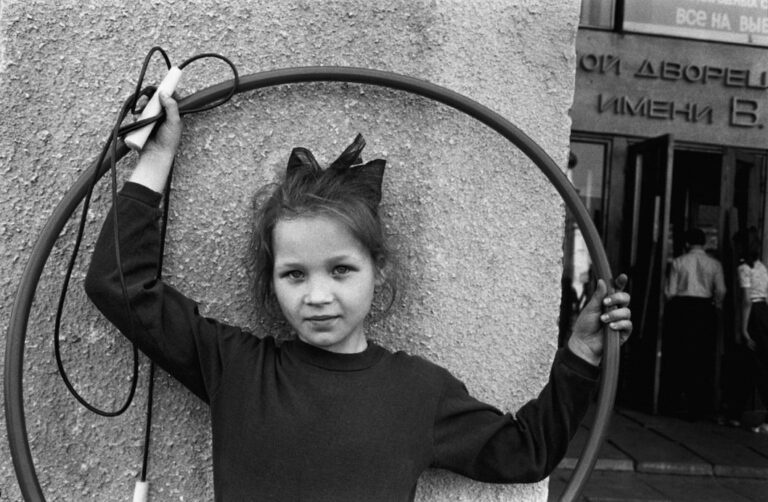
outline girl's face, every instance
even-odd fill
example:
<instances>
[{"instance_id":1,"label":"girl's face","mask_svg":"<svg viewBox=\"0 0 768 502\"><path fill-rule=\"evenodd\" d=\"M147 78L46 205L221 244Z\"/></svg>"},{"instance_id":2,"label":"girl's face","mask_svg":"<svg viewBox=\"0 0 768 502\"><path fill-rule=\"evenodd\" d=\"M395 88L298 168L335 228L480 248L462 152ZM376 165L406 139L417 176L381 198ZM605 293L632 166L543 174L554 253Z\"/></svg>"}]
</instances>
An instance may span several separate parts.
<instances>
[{"instance_id":1,"label":"girl's face","mask_svg":"<svg viewBox=\"0 0 768 502\"><path fill-rule=\"evenodd\" d=\"M367 346L364 329L364 319L370 310L375 287L378 283L380 275L369 252L349 231L346 227L333 218L321 215L279 220L273 231L274 269L272 281L275 293L282 312L301 340L314 346L336 353L354 353L363 351Z\"/></svg>"}]
</instances>

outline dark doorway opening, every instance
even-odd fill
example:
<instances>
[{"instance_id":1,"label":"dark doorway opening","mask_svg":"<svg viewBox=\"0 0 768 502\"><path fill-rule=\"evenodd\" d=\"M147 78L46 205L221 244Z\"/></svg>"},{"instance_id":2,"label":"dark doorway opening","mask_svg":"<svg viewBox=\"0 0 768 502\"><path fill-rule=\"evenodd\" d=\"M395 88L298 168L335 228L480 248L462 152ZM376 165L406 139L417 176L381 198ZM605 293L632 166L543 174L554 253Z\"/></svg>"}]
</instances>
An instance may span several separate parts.
<instances>
[{"instance_id":1,"label":"dark doorway opening","mask_svg":"<svg viewBox=\"0 0 768 502\"><path fill-rule=\"evenodd\" d=\"M723 328L722 310L717 311L719 315L692 333L692 328L702 323L696 319L680 320L680 303L672 303L665 288L665 314L661 324L662 328L657 380L655 409L663 414L688 416L703 415L715 416L720 404L719 384L721 371L721 363L719 355L722 351ZM722 225L723 208L721 204L723 158L722 154L702 151L674 150L671 194L668 254L665 258L665 287L669 276L669 269L673 259L686 253L685 233L694 227L702 230L705 236L704 249L707 254L721 262L723 258ZM697 316L712 316L711 305L707 313L701 312Z\"/></svg>"}]
</instances>

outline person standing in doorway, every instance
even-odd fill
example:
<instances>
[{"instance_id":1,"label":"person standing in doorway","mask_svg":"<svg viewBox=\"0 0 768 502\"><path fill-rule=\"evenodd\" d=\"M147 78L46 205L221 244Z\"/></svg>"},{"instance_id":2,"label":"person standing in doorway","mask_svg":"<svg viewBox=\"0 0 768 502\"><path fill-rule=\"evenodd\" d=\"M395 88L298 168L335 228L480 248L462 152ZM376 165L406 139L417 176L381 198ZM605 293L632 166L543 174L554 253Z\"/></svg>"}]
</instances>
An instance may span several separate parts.
<instances>
[{"instance_id":1,"label":"person standing in doorway","mask_svg":"<svg viewBox=\"0 0 768 502\"><path fill-rule=\"evenodd\" d=\"M722 264L706 252L704 246L706 238L704 232L697 227L686 231L685 239L687 252L673 260L666 289L669 300L667 311L667 332L664 337L664 351L670 376L678 384L671 387L681 391L688 418L692 420L710 418L715 411L713 402L715 355L718 313L726 293Z\"/></svg>"},{"instance_id":2,"label":"person standing in doorway","mask_svg":"<svg viewBox=\"0 0 768 502\"><path fill-rule=\"evenodd\" d=\"M739 282L742 292L742 319L741 340L748 350L746 360L747 366L764 404L768 405L768 302L768 270L759 258L760 250L757 242L750 242L748 249L738 268ZM738 396L736 411L743 411L748 392L752 390L748 385ZM768 434L768 416L763 415L762 423L750 428L755 432Z\"/></svg>"}]
</instances>

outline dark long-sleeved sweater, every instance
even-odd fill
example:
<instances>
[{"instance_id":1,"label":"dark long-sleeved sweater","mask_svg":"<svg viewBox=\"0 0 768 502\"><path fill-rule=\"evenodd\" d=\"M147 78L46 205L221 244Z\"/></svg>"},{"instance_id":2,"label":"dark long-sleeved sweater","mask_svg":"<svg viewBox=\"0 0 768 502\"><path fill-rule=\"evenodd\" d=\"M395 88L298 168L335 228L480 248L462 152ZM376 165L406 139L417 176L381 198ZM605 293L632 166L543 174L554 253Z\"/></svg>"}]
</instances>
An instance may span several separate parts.
<instances>
[{"instance_id":1,"label":"dark long-sleeved sweater","mask_svg":"<svg viewBox=\"0 0 768 502\"><path fill-rule=\"evenodd\" d=\"M418 476L429 467L443 468L486 482L528 482L542 479L557 465L587 408L597 380L598 370L567 350L557 352L548 383L539 396L522 407L514 417L470 397L464 385L444 369L419 357L390 352L372 343L360 354L335 354L296 340L277 345L272 337L259 338L240 329L200 316L197 304L157 278L159 240L158 225L160 195L139 185L127 183L118 198L120 249L130 304L130 312L123 297L114 252L112 217L108 215L95 249L86 282L87 294L106 317L162 367L210 405L213 436L214 488L217 500L348 501L413 501Z\"/></svg>"}]
</instances>

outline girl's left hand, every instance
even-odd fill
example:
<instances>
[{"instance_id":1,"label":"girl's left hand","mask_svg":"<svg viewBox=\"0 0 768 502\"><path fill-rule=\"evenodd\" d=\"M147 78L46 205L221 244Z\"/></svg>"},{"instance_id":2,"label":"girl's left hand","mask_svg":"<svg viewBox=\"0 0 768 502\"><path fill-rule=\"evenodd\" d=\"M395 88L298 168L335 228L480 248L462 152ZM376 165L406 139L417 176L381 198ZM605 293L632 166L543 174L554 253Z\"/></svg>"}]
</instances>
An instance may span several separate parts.
<instances>
[{"instance_id":1,"label":"girl's left hand","mask_svg":"<svg viewBox=\"0 0 768 502\"><path fill-rule=\"evenodd\" d=\"M574 324L572 334L567 342L570 350L583 359L594 365L599 365L603 351L603 328L606 323L609 328L617 333L622 345L629 337L632 330L631 312L628 306L631 296L623 290L627 282L627 277L624 273L615 279L616 291L612 294L607 296L607 286L601 278L598 282L597 288L590 300L582 310Z\"/></svg>"}]
</instances>

